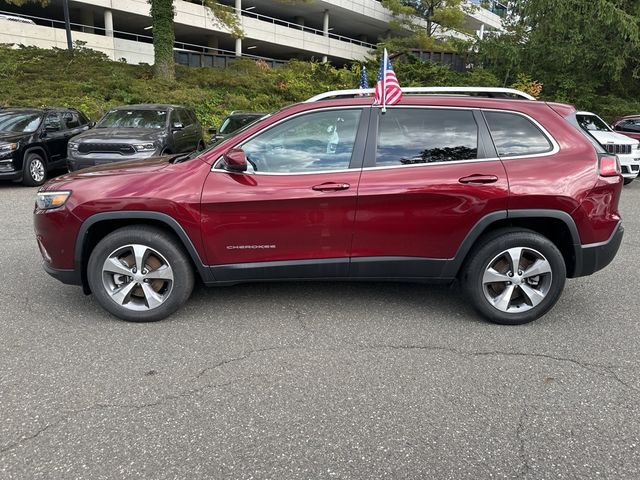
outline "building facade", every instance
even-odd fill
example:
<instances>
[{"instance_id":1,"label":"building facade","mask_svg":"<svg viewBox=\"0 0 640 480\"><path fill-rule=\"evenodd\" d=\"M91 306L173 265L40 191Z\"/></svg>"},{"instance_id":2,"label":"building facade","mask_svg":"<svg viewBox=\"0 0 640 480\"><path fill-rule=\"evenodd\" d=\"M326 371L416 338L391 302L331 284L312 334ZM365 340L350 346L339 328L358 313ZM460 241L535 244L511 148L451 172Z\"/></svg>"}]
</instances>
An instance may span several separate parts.
<instances>
[{"instance_id":1,"label":"building facade","mask_svg":"<svg viewBox=\"0 0 640 480\"><path fill-rule=\"evenodd\" d=\"M294 58L308 60L329 61L338 65L363 59L379 40L390 33L391 13L375 0L318 0L296 4L275 2L268 0L226 0L227 6L239 15L245 39L235 39L201 3L175 0L175 14L176 57L179 62L194 65L222 65L230 59L241 56L264 59L275 64ZM103 52L114 60L124 60L130 63L153 63L152 31L148 0L69 0L73 40L84 42L85 46ZM66 48L62 0L52 0L46 8L30 3L20 7L0 3L0 43L10 43L49 48ZM494 7L498 2L471 0L475 7L467 16L467 26L480 34L488 29L501 29L501 17Z\"/></svg>"}]
</instances>

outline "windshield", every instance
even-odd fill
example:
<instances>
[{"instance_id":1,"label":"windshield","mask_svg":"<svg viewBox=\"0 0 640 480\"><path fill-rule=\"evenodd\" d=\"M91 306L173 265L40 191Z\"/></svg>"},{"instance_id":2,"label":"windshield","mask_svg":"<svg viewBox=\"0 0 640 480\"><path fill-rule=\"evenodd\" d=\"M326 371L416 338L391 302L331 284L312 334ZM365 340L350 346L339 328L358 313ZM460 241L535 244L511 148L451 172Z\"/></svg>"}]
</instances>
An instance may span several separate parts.
<instances>
[{"instance_id":1,"label":"windshield","mask_svg":"<svg viewBox=\"0 0 640 480\"><path fill-rule=\"evenodd\" d=\"M578 114L576 116L579 123L582 128L588 131L603 131L607 132L611 131L610 127L599 117L595 115L588 115Z\"/></svg>"},{"instance_id":2,"label":"windshield","mask_svg":"<svg viewBox=\"0 0 640 480\"><path fill-rule=\"evenodd\" d=\"M163 110L111 110L97 123L96 128L130 128L153 129L162 129L166 127L167 115L167 111Z\"/></svg>"},{"instance_id":3,"label":"windshield","mask_svg":"<svg viewBox=\"0 0 640 480\"><path fill-rule=\"evenodd\" d=\"M0 131L16 133L31 133L37 130L41 121L41 113L4 112L0 112Z\"/></svg>"}]
</instances>

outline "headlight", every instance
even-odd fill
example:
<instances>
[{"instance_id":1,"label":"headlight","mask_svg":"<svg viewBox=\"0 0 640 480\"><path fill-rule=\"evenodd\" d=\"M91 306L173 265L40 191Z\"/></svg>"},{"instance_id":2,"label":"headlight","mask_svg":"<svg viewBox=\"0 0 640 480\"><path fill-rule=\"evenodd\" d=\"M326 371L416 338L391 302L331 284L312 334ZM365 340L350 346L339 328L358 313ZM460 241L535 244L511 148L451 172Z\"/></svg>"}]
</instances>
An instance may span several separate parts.
<instances>
[{"instance_id":1,"label":"headlight","mask_svg":"<svg viewBox=\"0 0 640 480\"><path fill-rule=\"evenodd\" d=\"M146 144L137 144L133 145L136 151L140 152L151 151L155 151L157 146L153 143L148 143Z\"/></svg>"},{"instance_id":2,"label":"headlight","mask_svg":"<svg viewBox=\"0 0 640 480\"><path fill-rule=\"evenodd\" d=\"M36 204L37 208L42 210L58 208L64 205L71 194L71 191L51 191L47 192L37 192Z\"/></svg>"},{"instance_id":3,"label":"headlight","mask_svg":"<svg viewBox=\"0 0 640 480\"><path fill-rule=\"evenodd\" d=\"M79 150L78 149L78 143L69 142L68 145L69 149L75 151Z\"/></svg>"},{"instance_id":4,"label":"headlight","mask_svg":"<svg viewBox=\"0 0 640 480\"><path fill-rule=\"evenodd\" d=\"M5 152L14 151L18 148L18 144L16 143L0 143L0 152Z\"/></svg>"}]
</instances>

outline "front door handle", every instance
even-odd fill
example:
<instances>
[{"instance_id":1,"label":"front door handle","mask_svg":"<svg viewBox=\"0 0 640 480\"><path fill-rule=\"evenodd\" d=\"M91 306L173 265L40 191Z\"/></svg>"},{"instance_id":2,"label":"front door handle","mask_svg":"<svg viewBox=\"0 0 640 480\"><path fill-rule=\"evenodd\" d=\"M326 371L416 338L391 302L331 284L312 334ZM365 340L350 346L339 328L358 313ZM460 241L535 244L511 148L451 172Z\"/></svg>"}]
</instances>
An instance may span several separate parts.
<instances>
[{"instance_id":1,"label":"front door handle","mask_svg":"<svg viewBox=\"0 0 640 480\"><path fill-rule=\"evenodd\" d=\"M316 191L332 191L345 190L350 188L350 184L346 183L338 183L329 182L313 186L312 189Z\"/></svg>"},{"instance_id":2,"label":"front door handle","mask_svg":"<svg viewBox=\"0 0 640 480\"><path fill-rule=\"evenodd\" d=\"M465 184L488 184L497 182L498 178L497 176L493 175L474 174L472 175L466 176L459 179L459 182Z\"/></svg>"}]
</instances>

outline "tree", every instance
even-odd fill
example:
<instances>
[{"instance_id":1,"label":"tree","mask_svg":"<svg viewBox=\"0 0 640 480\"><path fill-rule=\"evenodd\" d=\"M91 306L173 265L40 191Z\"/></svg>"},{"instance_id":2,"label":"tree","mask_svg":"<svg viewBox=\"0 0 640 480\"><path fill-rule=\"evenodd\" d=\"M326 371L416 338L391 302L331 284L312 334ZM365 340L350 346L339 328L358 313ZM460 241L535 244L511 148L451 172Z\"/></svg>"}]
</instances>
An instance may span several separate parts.
<instances>
[{"instance_id":1,"label":"tree","mask_svg":"<svg viewBox=\"0 0 640 480\"><path fill-rule=\"evenodd\" d=\"M447 33L453 31L469 33L465 26L465 14L474 9L464 0L382 0L382 5L391 11L394 16L394 21L389 24L400 34L384 42L384 46L395 51L411 48L431 49L438 45L451 47L455 42ZM409 35L402 33L409 31Z\"/></svg>"},{"instance_id":2,"label":"tree","mask_svg":"<svg viewBox=\"0 0 640 480\"><path fill-rule=\"evenodd\" d=\"M512 4L512 15L506 35L489 35L478 44L478 61L496 73L507 82L513 81L520 72L544 83L544 95L563 101L578 102L587 106L591 98L635 83L640 64L640 2L629 0L535 0L521 0Z\"/></svg>"},{"instance_id":3,"label":"tree","mask_svg":"<svg viewBox=\"0 0 640 480\"><path fill-rule=\"evenodd\" d=\"M173 52L175 39L174 28L174 20L175 12L173 0L148 0L151 7L150 13L152 18L154 53L154 74L157 79L173 80L175 76L175 68ZM242 31L237 17L234 10L213 0L204 0L203 5L211 10L217 21L231 31L232 35L236 37L242 37Z\"/></svg>"}]
</instances>

